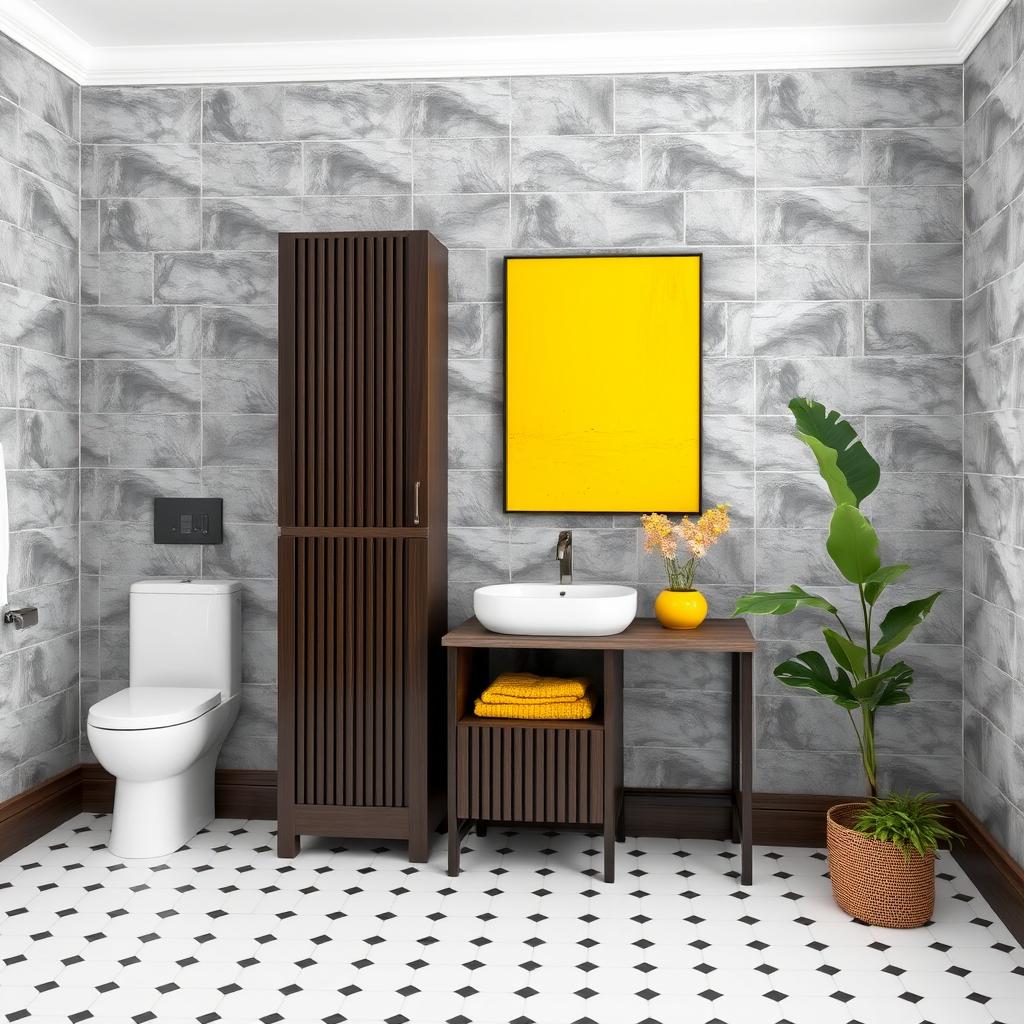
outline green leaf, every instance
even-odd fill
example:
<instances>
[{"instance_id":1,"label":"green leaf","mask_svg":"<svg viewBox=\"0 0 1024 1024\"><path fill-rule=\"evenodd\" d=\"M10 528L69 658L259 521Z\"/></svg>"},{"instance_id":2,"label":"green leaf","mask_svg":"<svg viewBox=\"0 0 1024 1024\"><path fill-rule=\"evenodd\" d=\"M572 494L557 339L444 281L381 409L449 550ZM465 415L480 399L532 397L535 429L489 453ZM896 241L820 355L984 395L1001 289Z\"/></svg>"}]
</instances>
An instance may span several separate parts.
<instances>
[{"instance_id":1,"label":"green leaf","mask_svg":"<svg viewBox=\"0 0 1024 1024\"><path fill-rule=\"evenodd\" d=\"M854 428L835 411L827 411L823 405L807 398L794 398L788 405L796 421L797 436L809 446L817 459L820 471L836 503L857 505L877 487L880 477L879 466L860 441Z\"/></svg>"},{"instance_id":2,"label":"green leaf","mask_svg":"<svg viewBox=\"0 0 1024 1024\"><path fill-rule=\"evenodd\" d=\"M774 670L774 675L783 683L790 686L810 689L833 700L836 704L849 710L856 709L859 705L853 695L850 678L842 667L837 668L836 678L833 677L829 666L824 657L817 651L808 651L778 665Z\"/></svg>"},{"instance_id":3,"label":"green leaf","mask_svg":"<svg viewBox=\"0 0 1024 1024\"><path fill-rule=\"evenodd\" d=\"M792 585L788 591L774 592L756 592L744 595L737 600L733 615L750 614L769 614L776 615L787 614L799 606L807 606L819 608L833 614L837 611L836 607L824 598L804 591L800 586Z\"/></svg>"},{"instance_id":4,"label":"green leaf","mask_svg":"<svg viewBox=\"0 0 1024 1024\"><path fill-rule=\"evenodd\" d=\"M881 622L881 636L873 649L875 654L883 655L891 651L905 641L912 631L925 620L941 591L924 598L891 608Z\"/></svg>"},{"instance_id":5,"label":"green leaf","mask_svg":"<svg viewBox=\"0 0 1024 1024\"><path fill-rule=\"evenodd\" d=\"M852 583L864 583L878 571L881 565L878 553L878 539L873 527L859 509L849 503L838 506L833 514L826 546L829 554L844 577Z\"/></svg>"},{"instance_id":6,"label":"green leaf","mask_svg":"<svg viewBox=\"0 0 1024 1024\"><path fill-rule=\"evenodd\" d=\"M903 564L897 564L889 566L883 566L866 582L864 590L865 598L869 604L874 605L878 598L887 586L909 569L909 565Z\"/></svg>"},{"instance_id":7,"label":"green leaf","mask_svg":"<svg viewBox=\"0 0 1024 1024\"><path fill-rule=\"evenodd\" d=\"M823 632L828 647L838 664L852 673L856 677L860 677L864 671L865 662L868 654L867 649L851 641L845 636L838 633L826 627Z\"/></svg>"},{"instance_id":8,"label":"green leaf","mask_svg":"<svg viewBox=\"0 0 1024 1024\"><path fill-rule=\"evenodd\" d=\"M853 695L861 707L869 711L873 711L880 707L907 703L911 700L908 690L913 681L913 670L903 662L899 662L882 671L859 681L853 687Z\"/></svg>"}]
</instances>

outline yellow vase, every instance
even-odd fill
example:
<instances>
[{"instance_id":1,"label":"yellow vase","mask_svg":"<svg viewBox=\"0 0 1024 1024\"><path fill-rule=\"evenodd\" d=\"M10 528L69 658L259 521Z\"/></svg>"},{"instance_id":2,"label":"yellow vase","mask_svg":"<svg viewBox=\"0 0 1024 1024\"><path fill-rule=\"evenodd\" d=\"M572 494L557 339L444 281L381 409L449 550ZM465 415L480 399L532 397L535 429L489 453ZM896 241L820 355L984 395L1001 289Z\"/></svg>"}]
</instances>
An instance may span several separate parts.
<instances>
[{"instance_id":1,"label":"yellow vase","mask_svg":"<svg viewBox=\"0 0 1024 1024\"><path fill-rule=\"evenodd\" d=\"M705 597L698 590L677 591L663 590L655 600L655 614L662 626L671 629L692 629L700 625L707 616L708 606Z\"/></svg>"}]
</instances>

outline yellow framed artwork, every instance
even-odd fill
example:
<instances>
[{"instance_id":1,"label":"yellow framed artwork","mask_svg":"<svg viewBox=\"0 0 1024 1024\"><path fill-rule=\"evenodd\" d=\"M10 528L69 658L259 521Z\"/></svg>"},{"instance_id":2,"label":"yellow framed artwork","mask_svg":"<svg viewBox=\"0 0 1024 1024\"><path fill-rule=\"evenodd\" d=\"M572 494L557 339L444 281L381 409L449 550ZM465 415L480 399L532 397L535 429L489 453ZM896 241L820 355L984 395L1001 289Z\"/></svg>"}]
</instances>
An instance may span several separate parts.
<instances>
[{"instance_id":1,"label":"yellow framed artwork","mask_svg":"<svg viewBox=\"0 0 1024 1024\"><path fill-rule=\"evenodd\" d=\"M650 255L505 257L505 507L510 512L634 512L700 513L701 496L701 305L702 259L700 254Z\"/></svg>"}]
</instances>

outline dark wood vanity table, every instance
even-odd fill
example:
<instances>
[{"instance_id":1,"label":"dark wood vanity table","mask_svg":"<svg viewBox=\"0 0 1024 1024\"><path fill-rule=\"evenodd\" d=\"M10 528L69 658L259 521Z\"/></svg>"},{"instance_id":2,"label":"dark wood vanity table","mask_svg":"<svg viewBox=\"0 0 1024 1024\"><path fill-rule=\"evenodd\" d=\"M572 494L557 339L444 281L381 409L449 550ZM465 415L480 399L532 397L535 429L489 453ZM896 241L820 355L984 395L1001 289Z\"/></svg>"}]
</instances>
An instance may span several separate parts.
<instances>
[{"instance_id":1,"label":"dark wood vanity table","mask_svg":"<svg viewBox=\"0 0 1024 1024\"><path fill-rule=\"evenodd\" d=\"M609 636L537 636L490 633L473 617L446 634L441 643L448 648L448 809L449 875L459 873L461 839L474 824L484 828L487 822L590 826L604 834L604 881L614 882L615 842L624 840L622 817L623 773L623 653L628 650L723 652L732 654L732 763L733 841L741 844L741 884L752 883L753 694L752 689L752 656L757 644L744 620L711 618L694 630L667 630L654 619L636 619L621 633ZM566 721L478 718L473 713L473 701L490 681L486 653L497 649L596 651L602 653L601 697L592 720Z\"/></svg>"}]
</instances>

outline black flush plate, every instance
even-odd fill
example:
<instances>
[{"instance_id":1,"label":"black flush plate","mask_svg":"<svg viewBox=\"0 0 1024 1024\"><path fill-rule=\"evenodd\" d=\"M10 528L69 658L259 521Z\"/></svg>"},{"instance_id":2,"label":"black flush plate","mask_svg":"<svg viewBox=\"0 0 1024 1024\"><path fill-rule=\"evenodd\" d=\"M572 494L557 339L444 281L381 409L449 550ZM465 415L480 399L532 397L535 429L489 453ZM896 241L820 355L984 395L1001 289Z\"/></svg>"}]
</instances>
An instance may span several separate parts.
<instances>
[{"instance_id":1,"label":"black flush plate","mask_svg":"<svg viewBox=\"0 0 1024 1024\"><path fill-rule=\"evenodd\" d=\"M223 498L177 498L155 497L154 502L154 541L158 544L219 544L223 542Z\"/></svg>"}]
</instances>

